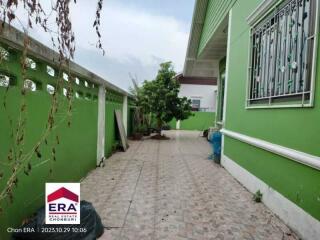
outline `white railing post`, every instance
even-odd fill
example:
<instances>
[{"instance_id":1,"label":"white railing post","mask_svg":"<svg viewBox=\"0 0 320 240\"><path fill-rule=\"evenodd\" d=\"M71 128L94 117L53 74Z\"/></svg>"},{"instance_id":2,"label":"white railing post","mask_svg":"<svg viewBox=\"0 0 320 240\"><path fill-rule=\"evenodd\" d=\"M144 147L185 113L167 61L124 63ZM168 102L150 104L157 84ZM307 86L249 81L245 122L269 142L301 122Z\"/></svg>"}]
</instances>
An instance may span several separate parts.
<instances>
[{"instance_id":1,"label":"white railing post","mask_svg":"<svg viewBox=\"0 0 320 240\"><path fill-rule=\"evenodd\" d=\"M102 85L99 86L98 105L98 118L97 137L97 166L100 166L105 156L105 150L104 152L105 146L105 137L106 139L105 132L105 87Z\"/></svg>"}]
</instances>

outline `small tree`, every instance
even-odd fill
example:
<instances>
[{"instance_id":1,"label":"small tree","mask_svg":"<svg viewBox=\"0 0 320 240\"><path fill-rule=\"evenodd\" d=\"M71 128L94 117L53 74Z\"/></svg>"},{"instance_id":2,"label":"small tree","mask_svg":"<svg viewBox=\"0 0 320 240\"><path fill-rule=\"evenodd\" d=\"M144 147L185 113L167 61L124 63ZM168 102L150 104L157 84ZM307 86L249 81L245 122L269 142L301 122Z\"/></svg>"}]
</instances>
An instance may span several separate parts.
<instances>
[{"instance_id":1,"label":"small tree","mask_svg":"<svg viewBox=\"0 0 320 240\"><path fill-rule=\"evenodd\" d=\"M157 126L160 134L163 124L164 123L168 123L174 118L178 120L183 120L187 118L192 115L191 111L192 109L191 105L191 101L185 97L180 98L178 96L180 85L174 78L176 74L174 70L171 62L166 62L161 64L157 75L155 80L149 81L145 81L142 86L140 94L139 99L140 104L146 113L150 113L155 116L157 122Z\"/></svg>"}]
</instances>

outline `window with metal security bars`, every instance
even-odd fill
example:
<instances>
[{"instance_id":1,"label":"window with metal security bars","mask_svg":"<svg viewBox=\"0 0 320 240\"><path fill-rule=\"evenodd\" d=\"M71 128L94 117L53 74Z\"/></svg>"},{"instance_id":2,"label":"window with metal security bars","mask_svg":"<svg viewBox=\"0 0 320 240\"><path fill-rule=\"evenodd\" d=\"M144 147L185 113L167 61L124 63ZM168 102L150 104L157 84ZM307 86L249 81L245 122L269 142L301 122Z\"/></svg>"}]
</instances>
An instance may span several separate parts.
<instances>
[{"instance_id":1,"label":"window with metal security bars","mask_svg":"<svg viewBox=\"0 0 320 240\"><path fill-rule=\"evenodd\" d=\"M259 23L251 29L251 47L249 73L248 106L261 106L284 105L307 106L312 104L314 86L314 64L316 52L315 42L316 28L317 0L287 0L282 3Z\"/></svg>"},{"instance_id":2,"label":"window with metal security bars","mask_svg":"<svg viewBox=\"0 0 320 240\"><path fill-rule=\"evenodd\" d=\"M199 111L200 107L200 99L192 99L192 110L195 111Z\"/></svg>"}]
</instances>

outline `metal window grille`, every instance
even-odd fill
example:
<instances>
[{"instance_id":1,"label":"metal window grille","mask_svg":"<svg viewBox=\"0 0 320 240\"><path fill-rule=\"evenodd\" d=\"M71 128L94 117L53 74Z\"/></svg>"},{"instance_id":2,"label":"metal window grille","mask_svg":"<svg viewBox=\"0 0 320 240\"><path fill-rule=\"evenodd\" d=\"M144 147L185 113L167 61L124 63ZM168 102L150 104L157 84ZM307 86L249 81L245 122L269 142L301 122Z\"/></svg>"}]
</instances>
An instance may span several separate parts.
<instances>
[{"instance_id":1,"label":"metal window grille","mask_svg":"<svg viewBox=\"0 0 320 240\"><path fill-rule=\"evenodd\" d=\"M270 105L277 102L290 101L298 102L304 104L310 101L312 88L311 80L313 55L315 32L316 4L316 0L290 0L283 3L252 29L251 34L251 54L249 71L250 75L248 104L262 103Z\"/></svg>"}]
</instances>

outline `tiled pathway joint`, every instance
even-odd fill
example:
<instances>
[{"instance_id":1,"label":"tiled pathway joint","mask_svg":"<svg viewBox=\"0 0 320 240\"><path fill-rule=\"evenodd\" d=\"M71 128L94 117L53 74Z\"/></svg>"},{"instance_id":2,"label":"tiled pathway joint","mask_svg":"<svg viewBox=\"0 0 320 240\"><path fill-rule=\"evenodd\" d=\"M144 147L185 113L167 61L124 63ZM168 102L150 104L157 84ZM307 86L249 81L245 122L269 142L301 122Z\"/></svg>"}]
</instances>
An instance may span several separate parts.
<instances>
[{"instance_id":1,"label":"tiled pathway joint","mask_svg":"<svg viewBox=\"0 0 320 240\"><path fill-rule=\"evenodd\" d=\"M148 140L137 142L131 142L129 150L124 153L117 153L107 160L105 167L95 170L88 175L81 185L81 198L92 202L100 215L104 224L110 230L105 230L113 237L105 238L114 240L123 239L144 240L163 239L174 240L187 239L192 240L225 239L297 239L293 232L262 204L252 202L252 195L244 188L223 169L207 159L212 149L206 140L200 137L198 132L182 132L171 131L166 133L171 139L167 141Z\"/></svg>"}]
</instances>

